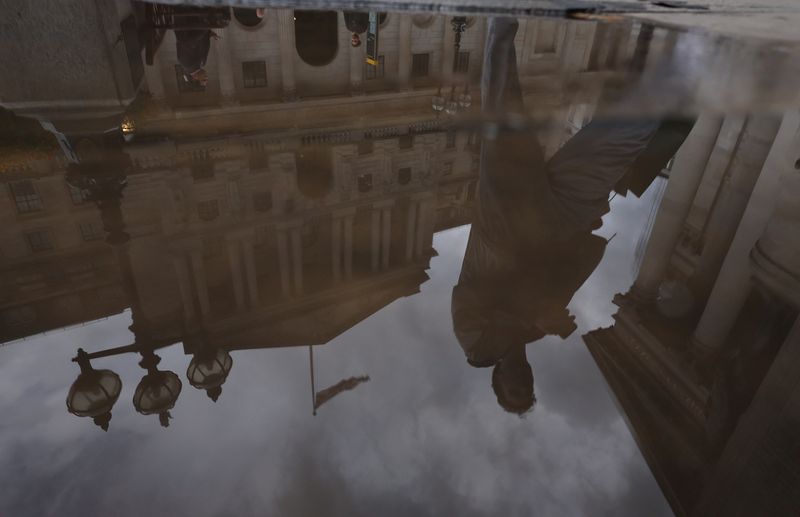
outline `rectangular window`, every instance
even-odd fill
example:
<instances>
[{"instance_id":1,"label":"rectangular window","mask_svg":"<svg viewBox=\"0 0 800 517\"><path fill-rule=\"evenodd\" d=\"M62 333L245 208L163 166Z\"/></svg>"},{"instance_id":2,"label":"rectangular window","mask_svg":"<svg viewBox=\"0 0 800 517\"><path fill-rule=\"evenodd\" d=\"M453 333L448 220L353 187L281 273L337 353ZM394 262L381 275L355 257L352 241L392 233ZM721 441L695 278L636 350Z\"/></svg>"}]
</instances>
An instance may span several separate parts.
<instances>
[{"instance_id":1,"label":"rectangular window","mask_svg":"<svg viewBox=\"0 0 800 517\"><path fill-rule=\"evenodd\" d=\"M451 129L447 131L446 146L447 149L451 149L455 148L456 144L456 131L452 129Z\"/></svg>"},{"instance_id":2,"label":"rectangular window","mask_svg":"<svg viewBox=\"0 0 800 517\"><path fill-rule=\"evenodd\" d=\"M398 171L398 181L400 185L404 185L408 184L411 180L412 176L412 168L400 168Z\"/></svg>"},{"instance_id":3,"label":"rectangular window","mask_svg":"<svg viewBox=\"0 0 800 517\"><path fill-rule=\"evenodd\" d=\"M268 168L269 162L269 154L262 150L258 151L252 151L249 155L249 167L252 172L257 172Z\"/></svg>"},{"instance_id":4,"label":"rectangular window","mask_svg":"<svg viewBox=\"0 0 800 517\"><path fill-rule=\"evenodd\" d=\"M372 174L365 174L359 175L357 179L358 187L359 192L365 193L370 191L372 188Z\"/></svg>"},{"instance_id":5,"label":"rectangular window","mask_svg":"<svg viewBox=\"0 0 800 517\"><path fill-rule=\"evenodd\" d=\"M219 216L219 211L218 204L217 200L211 200L209 201L203 201L199 202L197 206L198 216L200 220L205 221L211 221L215 219Z\"/></svg>"},{"instance_id":6,"label":"rectangular window","mask_svg":"<svg viewBox=\"0 0 800 517\"><path fill-rule=\"evenodd\" d=\"M372 154L374 147L374 142L370 139L366 139L358 142L358 154L363 155Z\"/></svg>"},{"instance_id":7,"label":"rectangular window","mask_svg":"<svg viewBox=\"0 0 800 517\"><path fill-rule=\"evenodd\" d=\"M376 65L365 64L366 69L365 72L365 76L367 80L378 79L384 78L385 68L385 57L382 55L378 55L378 64Z\"/></svg>"},{"instance_id":8,"label":"rectangular window","mask_svg":"<svg viewBox=\"0 0 800 517\"><path fill-rule=\"evenodd\" d=\"M198 159L193 161L191 165L191 170L192 176L195 182L207 179L210 179L214 177L214 173L213 162L208 158L203 159Z\"/></svg>"},{"instance_id":9,"label":"rectangular window","mask_svg":"<svg viewBox=\"0 0 800 517\"><path fill-rule=\"evenodd\" d=\"M447 176L452 174L453 170L453 163L452 161L448 161L443 164L443 176Z\"/></svg>"},{"instance_id":10,"label":"rectangular window","mask_svg":"<svg viewBox=\"0 0 800 517\"><path fill-rule=\"evenodd\" d=\"M409 149L413 147L413 134L409 134L401 135L399 138L399 149Z\"/></svg>"},{"instance_id":11,"label":"rectangular window","mask_svg":"<svg viewBox=\"0 0 800 517\"><path fill-rule=\"evenodd\" d=\"M205 87L191 80L188 75L184 73L182 66L178 64L179 65L175 65L176 80L179 93L205 92Z\"/></svg>"},{"instance_id":12,"label":"rectangular window","mask_svg":"<svg viewBox=\"0 0 800 517\"><path fill-rule=\"evenodd\" d=\"M272 206L272 198L270 190L265 192L258 192L254 193L252 197L253 201L253 207L255 211L260 212L267 212L271 210Z\"/></svg>"},{"instance_id":13,"label":"rectangular window","mask_svg":"<svg viewBox=\"0 0 800 517\"><path fill-rule=\"evenodd\" d=\"M470 53L459 51L456 60L455 73L462 73L466 74L469 70L469 63Z\"/></svg>"},{"instance_id":14,"label":"rectangular window","mask_svg":"<svg viewBox=\"0 0 800 517\"><path fill-rule=\"evenodd\" d=\"M536 54L544 54L555 53L557 29L556 22L540 20L537 23L534 52Z\"/></svg>"},{"instance_id":15,"label":"rectangular window","mask_svg":"<svg viewBox=\"0 0 800 517\"><path fill-rule=\"evenodd\" d=\"M52 250L53 248L50 232L47 230L41 230L26 234L26 239L32 252L40 252Z\"/></svg>"},{"instance_id":16,"label":"rectangular window","mask_svg":"<svg viewBox=\"0 0 800 517\"><path fill-rule=\"evenodd\" d=\"M413 54L412 59L412 66L411 75L415 78L424 77L428 76L429 66L429 54L425 53L426 54Z\"/></svg>"},{"instance_id":17,"label":"rectangular window","mask_svg":"<svg viewBox=\"0 0 800 517\"><path fill-rule=\"evenodd\" d=\"M242 62L243 83L245 88L250 88L263 87L267 86L266 65L264 61L249 61L247 62Z\"/></svg>"},{"instance_id":18,"label":"rectangular window","mask_svg":"<svg viewBox=\"0 0 800 517\"><path fill-rule=\"evenodd\" d=\"M83 223L79 224L79 227L82 239L86 242L101 239L103 236L103 230L100 224L91 222L87 223Z\"/></svg>"},{"instance_id":19,"label":"rectangular window","mask_svg":"<svg viewBox=\"0 0 800 517\"><path fill-rule=\"evenodd\" d=\"M22 214L39 211L43 209L42 201L31 180L22 180L9 183L10 189L15 202L18 213Z\"/></svg>"}]
</instances>

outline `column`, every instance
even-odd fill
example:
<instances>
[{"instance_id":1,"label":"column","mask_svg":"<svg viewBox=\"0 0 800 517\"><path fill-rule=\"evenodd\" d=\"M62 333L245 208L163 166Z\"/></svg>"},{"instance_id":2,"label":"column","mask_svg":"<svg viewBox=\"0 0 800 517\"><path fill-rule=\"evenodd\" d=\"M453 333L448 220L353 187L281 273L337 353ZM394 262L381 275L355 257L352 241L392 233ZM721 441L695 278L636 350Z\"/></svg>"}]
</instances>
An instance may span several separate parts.
<instances>
[{"instance_id":1,"label":"column","mask_svg":"<svg viewBox=\"0 0 800 517\"><path fill-rule=\"evenodd\" d=\"M194 304L192 296L191 284L185 256L182 253L171 257L176 278L178 282L182 302L182 306L184 317L184 321L188 322L194 319Z\"/></svg>"},{"instance_id":2,"label":"column","mask_svg":"<svg viewBox=\"0 0 800 517\"><path fill-rule=\"evenodd\" d=\"M250 303L254 307L258 305L258 282L254 251L254 238L252 235L243 236L242 242L244 257L245 270L247 279L247 285Z\"/></svg>"},{"instance_id":3,"label":"column","mask_svg":"<svg viewBox=\"0 0 800 517\"><path fill-rule=\"evenodd\" d=\"M232 45L233 30L230 28L216 29L213 31L221 37L216 40L212 40L212 46L216 48L217 68L219 79L220 92L223 98L223 103L232 103L235 97L235 85L233 69Z\"/></svg>"},{"instance_id":4,"label":"column","mask_svg":"<svg viewBox=\"0 0 800 517\"><path fill-rule=\"evenodd\" d=\"M162 64L160 58L160 53L156 52L153 61L153 65L145 65L145 76L148 90L155 100L163 100L165 97L165 91L162 72Z\"/></svg>"},{"instance_id":5,"label":"column","mask_svg":"<svg viewBox=\"0 0 800 517\"><path fill-rule=\"evenodd\" d=\"M381 268L384 270L388 269L390 256L391 234L391 206L382 208L382 231L381 237L382 241L381 260Z\"/></svg>"},{"instance_id":6,"label":"column","mask_svg":"<svg viewBox=\"0 0 800 517\"><path fill-rule=\"evenodd\" d=\"M277 228L277 235L278 253L281 287L281 291L284 296L288 296L290 293L290 270L288 244L288 237L286 228Z\"/></svg>"},{"instance_id":7,"label":"column","mask_svg":"<svg viewBox=\"0 0 800 517\"><path fill-rule=\"evenodd\" d=\"M703 356L719 349L731 330L750 292L751 278L750 256L754 246L763 233L775 209L775 200L780 194L782 178L796 174L794 167L799 142L800 118L795 111L785 116L750 197L732 243L728 251L692 340L694 348ZM793 198L792 203L798 202Z\"/></svg>"},{"instance_id":8,"label":"column","mask_svg":"<svg viewBox=\"0 0 800 517\"><path fill-rule=\"evenodd\" d=\"M364 36L361 47L353 47L348 45L350 49L350 90L351 94L364 94L364 79L366 39Z\"/></svg>"},{"instance_id":9,"label":"column","mask_svg":"<svg viewBox=\"0 0 800 517\"><path fill-rule=\"evenodd\" d=\"M245 308L245 301L243 275L241 259L240 240L229 240L227 244L230 271L237 309L241 310Z\"/></svg>"},{"instance_id":10,"label":"column","mask_svg":"<svg viewBox=\"0 0 800 517\"><path fill-rule=\"evenodd\" d=\"M296 99L296 88L294 68L295 42L295 37L294 14L292 9L275 9L273 11L277 17L280 50L281 56L281 69L282 85L284 100L290 101Z\"/></svg>"},{"instance_id":11,"label":"column","mask_svg":"<svg viewBox=\"0 0 800 517\"><path fill-rule=\"evenodd\" d=\"M697 300L701 303L707 299L714 285L722 264L734 238L748 204L749 199L763 168L779 126L780 120L770 114L748 118L740 140L713 205L707 226L704 232L704 242L703 251L691 280L691 287Z\"/></svg>"},{"instance_id":12,"label":"column","mask_svg":"<svg viewBox=\"0 0 800 517\"><path fill-rule=\"evenodd\" d=\"M714 148L722 123L720 115L702 114L676 154L673 168L650 235L638 275L632 289L635 296L647 300L655 298L664 275L701 181L709 158Z\"/></svg>"},{"instance_id":13,"label":"column","mask_svg":"<svg viewBox=\"0 0 800 517\"><path fill-rule=\"evenodd\" d=\"M410 88L410 80L412 56L411 51L411 38L412 24L411 15L405 13L400 15L398 35L399 35L398 56L398 81L401 89L406 89Z\"/></svg>"},{"instance_id":14,"label":"column","mask_svg":"<svg viewBox=\"0 0 800 517\"><path fill-rule=\"evenodd\" d=\"M443 34L443 42L441 68L441 75L440 84L451 84L452 82L453 69L455 46L454 33L450 23L451 17L445 15L442 19L444 25Z\"/></svg>"},{"instance_id":15,"label":"column","mask_svg":"<svg viewBox=\"0 0 800 517\"><path fill-rule=\"evenodd\" d=\"M342 236L342 218L334 216L332 219L331 238L332 264L333 281L338 284L341 280L341 268L342 248L341 244Z\"/></svg>"},{"instance_id":16,"label":"column","mask_svg":"<svg viewBox=\"0 0 800 517\"><path fill-rule=\"evenodd\" d=\"M301 227L297 226L290 229L292 249L292 263L294 279L294 294L299 295L303 294L303 269L302 246L302 240Z\"/></svg>"},{"instance_id":17,"label":"column","mask_svg":"<svg viewBox=\"0 0 800 517\"><path fill-rule=\"evenodd\" d=\"M345 278L349 280L352 279L353 273L352 263L353 255L353 225L355 209L353 213L346 215L343 220L344 226L344 252Z\"/></svg>"},{"instance_id":18,"label":"column","mask_svg":"<svg viewBox=\"0 0 800 517\"><path fill-rule=\"evenodd\" d=\"M195 249L190 252L193 277L202 315L205 316L210 313L210 304L208 292L207 280L205 274L202 253L202 249Z\"/></svg>"},{"instance_id":19,"label":"column","mask_svg":"<svg viewBox=\"0 0 800 517\"><path fill-rule=\"evenodd\" d=\"M378 271L380 256L379 258L380 250L380 237L381 233L380 224L380 214L381 212L379 208L373 207L371 225L371 270L374 272Z\"/></svg>"},{"instance_id":20,"label":"column","mask_svg":"<svg viewBox=\"0 0 800 517\"><path fill-rule=\"evenodd\" d=\"M433 218L433 205L435 198L431 196L427 196L419 200L419 208L416 235L415 257L418 258L422 257L428 245L431 241L429 234L432 234Z\"/></svg>"},{"instance_id":21,"label":"column","mask_svg":"<svg viewBox=\"0 0 800 517\"><path fill-rule=\"evenodd\" d=\"M405 260L410 262L414 255L415 238L416 230L418 203L415 199L411 199L409 203L407 216L406 235Z\"/></svg>"}]
</instances>

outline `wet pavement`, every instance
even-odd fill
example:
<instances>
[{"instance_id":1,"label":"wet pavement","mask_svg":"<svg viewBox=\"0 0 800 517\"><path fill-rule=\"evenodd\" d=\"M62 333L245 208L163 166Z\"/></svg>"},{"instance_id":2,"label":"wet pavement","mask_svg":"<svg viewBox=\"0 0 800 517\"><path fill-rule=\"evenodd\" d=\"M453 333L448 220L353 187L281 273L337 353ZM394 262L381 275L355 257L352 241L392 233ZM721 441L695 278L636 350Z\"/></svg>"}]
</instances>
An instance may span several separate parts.
<instances>
[{"instance_id":1,"label":"wet pavement","mask_svg":"<svg viewBox=\"0 0 800 517\"><path fill-rule=\"evenodd\" d=\"M134 2L86 3L60 15L24 6L2 26L0 93L0 357L0 516L198 515L800 515L799 401L800 309L800 51L794 42L679 29L621 15L510 18L415 13L176 7Z\"/></svg>"}]
</instances>

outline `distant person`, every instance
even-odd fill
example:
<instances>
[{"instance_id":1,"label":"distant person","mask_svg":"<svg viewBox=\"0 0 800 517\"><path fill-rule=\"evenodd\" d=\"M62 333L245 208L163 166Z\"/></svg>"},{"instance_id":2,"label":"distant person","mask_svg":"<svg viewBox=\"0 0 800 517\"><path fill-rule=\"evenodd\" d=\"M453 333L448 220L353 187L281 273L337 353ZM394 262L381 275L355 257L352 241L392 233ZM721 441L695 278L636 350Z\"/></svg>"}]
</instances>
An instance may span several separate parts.
<instances>
[{"instance_id":1,"label":"distant person","mask_svg":"<svg viewBox=\"0 0 800 517\"><path fill-rule=\"evenodd\" d=\"M347 28L351 33L351 47L358 47L362 45L360 34L367 32L369 25L369 17L368 13L352 11L344 11L345 24Z\"/></svg>"},{"instance_id":2,"label":"distant person","mask_svg":"<svg viewBox=\"0 0 800 517\"><path fill-rule=\"evenodd\" d=\"M598 115L546 161L537 130L512 129L500 122L494 135L485 136L481 151L477 214L470 232L458 284L453 288L451 309L455 333L469 364L475 367L493 367L492 384L499 405L507 411L522 415L534 406L533 373L526 356L526 345L547 335L569 336L577 327L567 308L573 296L598 265L606 248L606 240L591 233L602 224L601 218L609 209L608 197L614 188L634 191L639 196L678 148L693 124L687 121L667 122L657 118L616 118ZM482 81L482 109L489 115L522 114L524 106L517 69L514 42L519 22L512 18L494 18L489 21Z\"/></svg>"},{"instance_id":3,"label":"distant person","mask_svg":"<svg viewBox=\"0 0 800 517\"><path fill-rule=\"evenodd\" d=\"M204 87L208 84L208 72L204 69L210 48L211 39L220 39L219 35L208 29L191 29L187 30L175 30L177 57L179 63L183 70L185 81Z\"/></svg>"}]
</instances>

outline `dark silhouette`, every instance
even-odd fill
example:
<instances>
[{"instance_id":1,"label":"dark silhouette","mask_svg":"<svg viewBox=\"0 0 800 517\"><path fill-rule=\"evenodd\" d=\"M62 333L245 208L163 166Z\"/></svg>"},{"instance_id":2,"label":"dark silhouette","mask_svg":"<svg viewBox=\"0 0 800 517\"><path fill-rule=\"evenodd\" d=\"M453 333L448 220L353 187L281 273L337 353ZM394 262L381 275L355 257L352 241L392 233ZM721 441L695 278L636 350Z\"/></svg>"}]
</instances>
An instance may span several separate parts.
<instances>
[{"instance_id":1,"label":"dark silhouette","mask_svg":"<svg viewBox=\"0 0 800 517\"><path fill-rule=\"evenodd\" d=\"M609 210L608 197L613 189L641 194L676 151L691 128L692 122L597 116L546 161L535 130L512 129L500 123L495 134L484 138L481 154L477 216L471 229L459 280L452 294L452 314L455 333L472 367L494 367L492 385L500 405L508 411L521 414L529 410L535 402L532 371L525 356L525 345L548 335L568 336L577 328L566 306L599 263L605 250L606 240L590 233L601 225L601 217ZM516 19L496 18L489 22L482 81L482 105L485 113L505 116L523 112L523 100L517 71L514 41L518 25Z\"/></svg>"}]
</instances>

